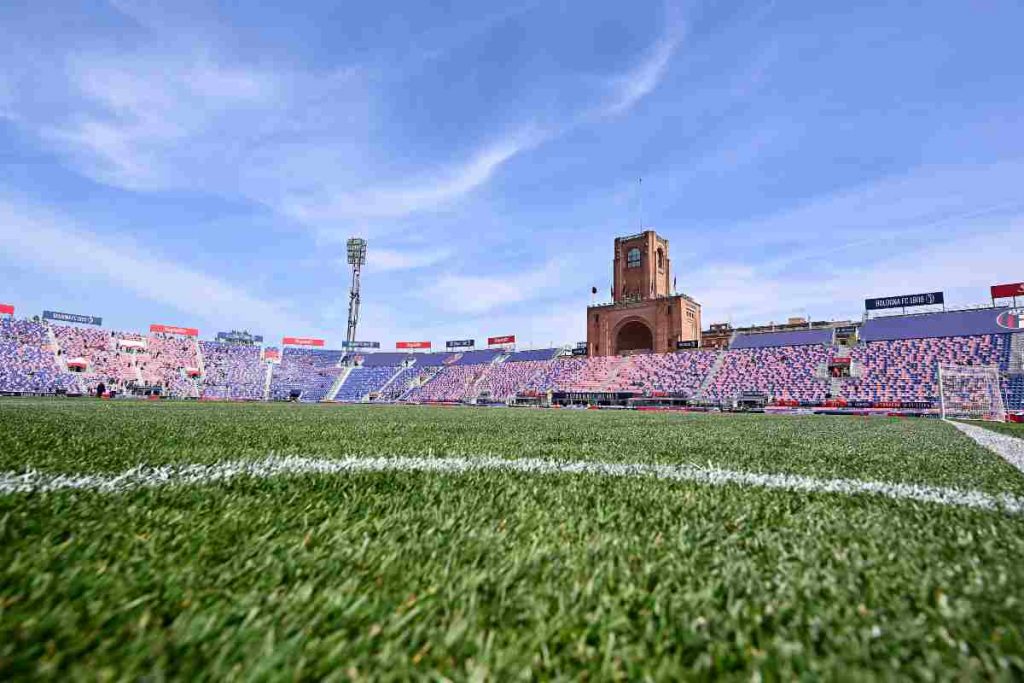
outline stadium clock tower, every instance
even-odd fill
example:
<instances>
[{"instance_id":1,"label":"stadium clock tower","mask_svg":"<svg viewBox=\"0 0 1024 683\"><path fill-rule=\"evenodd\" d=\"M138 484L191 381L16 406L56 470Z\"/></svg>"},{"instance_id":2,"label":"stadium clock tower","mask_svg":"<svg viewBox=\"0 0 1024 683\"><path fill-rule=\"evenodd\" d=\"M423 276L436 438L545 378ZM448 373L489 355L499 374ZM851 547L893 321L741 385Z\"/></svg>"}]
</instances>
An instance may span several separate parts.
<instances>
[{"instance_id":1,"label":"stadium clock tower","mask_svg":"<svg viewBox=\"0 0 1024 683\"><path fill-rule=\"evenodd\" d=\"M590 356L625 355L639 353L663 353L677 350L679 342L695 347L700 340L701 320L701 305L684 294L675 293L670 269L669 242L650 229L638 234L616 238L614 248L612 303L590 306L587 312L587 347Z\"/></svg>"}]
</instances>

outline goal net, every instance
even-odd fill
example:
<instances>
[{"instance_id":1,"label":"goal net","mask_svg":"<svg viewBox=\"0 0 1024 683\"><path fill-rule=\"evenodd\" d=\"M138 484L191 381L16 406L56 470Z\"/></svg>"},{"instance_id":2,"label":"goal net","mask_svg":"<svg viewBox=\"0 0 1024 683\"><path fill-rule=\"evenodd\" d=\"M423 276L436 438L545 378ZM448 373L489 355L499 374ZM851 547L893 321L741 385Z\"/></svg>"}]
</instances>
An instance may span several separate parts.
<instances>
[{"instance_id":1,"label":"goal net","mask_svg":"<svg viewBox=\"0 0 1024 683\"><path fill-rule=\"evenodd\" d=\"M973 366L939 365L939 379L942 419L950 418L1001 421L1006 421L1006 411L1002 393L1001 374L997 366Z\"/></svg>"}]
</instances>

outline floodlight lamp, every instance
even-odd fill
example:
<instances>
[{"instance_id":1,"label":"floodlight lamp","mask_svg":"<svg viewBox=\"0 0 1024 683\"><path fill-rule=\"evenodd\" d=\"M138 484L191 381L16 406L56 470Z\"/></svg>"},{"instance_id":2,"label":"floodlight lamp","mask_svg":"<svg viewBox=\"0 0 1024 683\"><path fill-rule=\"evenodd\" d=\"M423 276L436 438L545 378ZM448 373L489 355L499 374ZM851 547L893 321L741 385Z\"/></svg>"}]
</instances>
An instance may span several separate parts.
<instances>
[{"instance_id":1,"label":"floodlight lamp","mask_svg":"<svg viewBox=\"0 0 1024 683\"><path fill-rule=\"evenodd\" d=\"M347 242L347 246L348 264L353 265L365 265L366 261L367 245L366 240L361 238L350 238Z\"/></svg>"}]
</instances>

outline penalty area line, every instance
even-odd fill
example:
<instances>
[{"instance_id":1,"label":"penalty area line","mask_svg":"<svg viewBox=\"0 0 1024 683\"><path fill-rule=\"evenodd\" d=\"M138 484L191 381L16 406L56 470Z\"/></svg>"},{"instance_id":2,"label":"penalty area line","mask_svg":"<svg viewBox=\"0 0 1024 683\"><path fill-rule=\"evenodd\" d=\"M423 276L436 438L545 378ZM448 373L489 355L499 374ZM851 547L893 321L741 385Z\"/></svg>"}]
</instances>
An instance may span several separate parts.
<instances>
[{"instance_id":1,"label":"penalty area line","mask_svg":"<svg viewBox=\"0 0 1024 683\"><path fill-rule=\"evenodd\" d=\"M1024 473L1024 440L1016 437L998 433L988 429L974 425L952 420L946 420L978 444L994 452L1020 471Z\"/></svg>"},{"instance_id":2,"label":"penalty area line","mask_svg":"<svg viewBox=\"0 0 1024 683\"><path fill-rule=\"evenodd\" d=\"M665 465L641 463L612 463L589 461L560 461L540 459L507 459L492 457L346 457L338 459L272 455L262 459L228 461L219 463L154 466L137 466L117 474L57 474L32 471L0 473L0 495L42 493L74 490L113 493L167 486L196 486L242 478L259 479L299 475L339 475L371 472L375 473L406 472L456 475L477 472L503 472L540 475L583 475L620 478L647 478L713 486L735 486L803 493L820 493L844 495L873 495L901 501L911 501L953 507L999 511L1016 515L1024 514L1024 499L1011 495L918 484L848 479L826 479L794 474L748 472L690 465Z\"/></svg>"}]
</instances>

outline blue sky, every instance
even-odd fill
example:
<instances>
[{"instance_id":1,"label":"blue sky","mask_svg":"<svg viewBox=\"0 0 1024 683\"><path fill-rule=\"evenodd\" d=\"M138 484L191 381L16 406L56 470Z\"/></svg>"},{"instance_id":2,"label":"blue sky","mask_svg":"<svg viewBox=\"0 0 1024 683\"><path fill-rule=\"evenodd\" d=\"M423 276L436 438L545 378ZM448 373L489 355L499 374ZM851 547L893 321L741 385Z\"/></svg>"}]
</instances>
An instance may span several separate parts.
<instances>
[{"instance_id":1,"label":"blue sky","mask_svg":"<svg viewBox=\"0 0 1024 683\"><path fill-rule=\"evenodd\" d=\"M348 279L343 240L355 234L370 240L360 338L382 341L463 338L515 333L525 345L582 340L590 286L609 291L612 239L645 225L669 238L678 287L703 303L704 322L759 323L801 313L832 320L859 315L865 297L945 289L949 304L981 303L991 283L1024 280L1024 48L1019 35L1024 9L1020 2L657 2L207 3L153 0L63 3L7 0L0 13L0 299L31 315L45 308L103 316L108 326L136 330L153 322L197 326L205 333L245 327L274 340L285 334L325 336L335 346L344 338Z\"/></svg>"}]
</instances>

